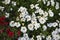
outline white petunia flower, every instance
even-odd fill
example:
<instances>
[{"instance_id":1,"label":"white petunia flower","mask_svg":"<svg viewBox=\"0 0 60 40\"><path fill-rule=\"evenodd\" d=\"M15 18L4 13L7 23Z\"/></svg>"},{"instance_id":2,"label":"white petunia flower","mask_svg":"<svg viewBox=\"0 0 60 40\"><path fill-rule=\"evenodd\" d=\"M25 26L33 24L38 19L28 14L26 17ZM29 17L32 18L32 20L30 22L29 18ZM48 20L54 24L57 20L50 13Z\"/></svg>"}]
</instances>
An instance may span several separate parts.
<instances>
[{"instance_id":1,"label":"white petunia flower","mask_svg":"<svg viewBox=\"0 0 60 40\"><path fill-rule=\"evenodd\" d=\"M56 20L57 23L59 23L59 20Z\"/></svg>"},{"instance_id":2,"label":"white petunia flower","mask_svg":"<svg viewBox=\"0 0 60 40\"><path fill-rule=\"evenodd\" d=\"M42 15L45 17L49 16L47 15L49 14L45 11L46 12Z\"/></svg>"},{"instance_id":3,"label":"white petunia flower","mask_svg":"<svg viewBox=\"0 0 60 40\"><path fill-rule=\"evenodd\" d=\"M0 10L3 11L4 9L4 7L0 6Z\"/></svg>"},{"instance_id":4,"label":"white petunia flower","mask_svg":"<svg viewBox=\"0 0 60 40\"><path fill-rule=\"evenodd\" d=\"M51 0L51 6L54 6L55 4L54 0Z\"/></svg>"},{"instance_id":5,"label":"white petunia flower","mask_svg":"<svg viewBox=\"0 0 60 40\"><path fill-rule=\"evenodd\" d=\"M53 26L52 23L47 23L48 28L49 27L52 27Z\"/></svg>"},{"instance_id":6,"label":"white petunia flower","mask_svg":"<svg viewBox=\"0 0 60 40\"><path fill-rule=\"evenodd\" d=\"M42 17L39 19L39 21L42 25L43 24L47 21Z\"/></svg>"},{"instance_id":7,"label":"white petunia flower","mask_svg":"<svg viewBox=\"0 0 60 40\"><path fill-rule=\"evenodd\" d=\"M43 30L44 32L47 28L47 26L45 25L43 25Z\"/></svg>"},{"instance_id":8,"label":"white petunia flower","mask_svg":"<svg viewBox=\"0 0 60 40\"><path fill-rule=\"evenodd\" d=\"M53 37L55 35L59 33L57 31L53 31L52 34Z\"/></svg>"},{"instance_id":9,"label":"white petunia flower","mask_svg":"<svg viewBox=\"0 0 60 40\"><path fill-rule=\"evenodd\" d=\"M27 28L25 27L21 27L21 32L26 33L27 32Z\"/></svg>"},{"instance_id":10,"label":"white petunia flower","mask_svg":"<svg viewBox=\"0 0 60 40\"><path fill-rule=\"evenodd\" d=\"M47 4L48 7L50 5L50 1L48 1Z\"/></svg>"},{"instance_id":11,"label":"white petunia flower","mask_svg":"<svg viewBox=\"0 0 60 40\"><path fill-rule=\"evenodd\" d=\"M19 21L19 17L18 18L17 16L16 21Z\"/></svg>"},{"instance_id":12,"label":"white petunia flower","mask_svg":"<svg viewBox=\"0 0 60 40\"><path fill-rule=\"evenodd\" d=\"M11 21L9 25L12 27L13 27L17 24L13 21Z\"/></svg>"},{"instance_id":13,"label":"white petunia flower","mask_svg":"<svg viewBox=\"0 0 60 40\"><path fill-rule=\"evenodd\" d=\"M59 2L56 2L56 4L55 8L58 9L59 9Z\"/></svg>"},{"instance_id":14,"label":"white petunia flower","mask_svg":"<svg viewBox=\"0 0 60 40\"><path fill-rule=\"evenodd\" d=\"M54 28L55 27L59 25L57 24L59 23L55 22L52 24Z\"/></svg>"},{"instance_id":15,"label":"white petunia flower","mask_svg":"<svg viewBox=\"0 0 60 40\"><path fill-rule=\"evenodd\" d=\"M26 12L28 10L26 8L21 6L18 10L19 13L19 11L22 12Z\"/></svg>"},{"instance_id":16,"label":"white petunia flower","mask_svg":"<svg viewBox=\"0 0 60 40\"><path fill-rule=\"evenodd\" d=\"M42 37L39 35L36 36L37 40L42 40Z\"/></svg>"},{"instance_id":17,"label":"white petunia flower","mask_svg":"<svg viewBox=\"0 0 60 40\"><path fill-rule=\"evenodd\" d=\"M6 12L5 15L6 13L5 17L8 18L9 17L9 13Z\"/></svg>"},{"instance_id":18,"label":"white petunia flower","mask_svg":"<svg viewBox=\"0 0 60 40\"><path fill-rule=\"evenodd\" d=\"M40 26L41 28L40 23L36 23L34 24L35 28L34 26L35 30L37 30Z\"/></svg>"},{"instance_id":19,"label":"white petunia flower","mask_svg":"<svg viewBox=\"0 0 60 40\"><path fill-rule=\"evenodd\" d=\"M21 40L26 40L26 38L25 37L21 37Z\"/></svg>"},{"instance_id":20,"label":"white petunia flower","mask_svg":"<svg viewBox=\"0 0 60 40\"><path fill-rule=\"evenodd\" d=\"M44 14L44 12L40 7L39 12L39 14L42 15Z\"/></svg>"},{"instance_id":21,"label":"white petunia flower","mask_svg":"<svg viewBox=\"0 0 60 40\"><path fill-rule=\"evenodd\" d=\"M25 22L26 19L25 18L21 18L21 21Z\"/></svg>"},{"instance_id":22,"label":"white petunia flower","mask_svg":"<svg viewBox=\"0 0 60 40\"><path fill-rule=\"evenodd\" d=\"M36 4L35 7L37 9L39 9L38 5L40 4Z\"/></svg>"},{"instance_id":23,"label":"white petunia flower","mask_svg":"<svg viewBox=\"0 0 60 40\"><path fill-rule=\"evenodd\" d=\"M32 10L34 8L34 4L31 4L30 7Z\"/></svg>"},{"instance_id":24,"label":"white petunia flower","mask_svg":"<svg viewBox=\"0 0 60 40\"><path fill-rule=\"evenodd\" d=\"M43 3L46 4L46 0L43 0Z\"/></svg>"},{"instance_id":25,"label":"white petunia flower","mask_svg":"<svg viewBox=\"0 0 60 40\"><path fill-rule=\"evenodd\" d=\"M26 16L27 21L30 21L31 20L31 16L29 15Z\"/></svg>"},{"instance_id":26,"label":"white petunia flower","mask_svg":"<svg viewBox=\"0 0 60 40\"><path fill-rule=\"evenodd\" d=\"M20 27L21 24L18 22L16 22L16 26L17 28Z\"/></svg>"},{"instance_id":27,"label":"white petunia flower","mask_svg":"<svg viewBox=\"0 0 60 40\"><path fill-rule=\"evenodd\" d=\"M52 37L50 35L46 37L46 40L52 40Z\"/></svg>"},{"instance_id":28,"label":"white petunia flower","mask_svg":"<svg viewBox=\"0 0 60 40\"><path fill-rule=\"evenodd\" d=\"M30 37L30 40L34 40L33 36L31 39Z\"/></svg>"},{"instance_id":29,"label":"white petunia flower","mask_svg":"<svg viewBox=\"0 0 60 40\"><path fill-rule=\"evenodd\" d=\"M33 24L28 24L28 29L32 31L34 30L34 28Z\"/></svg>"},{"instance_id":30,"label":"white petunia flower","mask_svg":"<svg viewBox=\"0 0 60 40\"><path fill-rule=\"evenodd\" d=\"M60 40L60 35L58 34L56 35L54 35L53 38L55 40Z\"/></svg>"},{"instance_id":31,"label":"white petunia flower","mask_svg":"<svg viewBox=\"0 0 60 40\"><path fill-rule=\"evenodd\" d=\"M26 33L25 33L22 35L26 38L28 38L28 34Z\"/></svg>"},{"instance_id":32,"label":"white petunia flower","mask_svg":"<svg viewBox=\"0 0 60 40\"><path fill-rule=\"evenodd\" d=\"M54 15L55 14L51 11L53 10L49 10L48 12L50 17L53 17Z\"/></svg>"},{"instance_id":33,"label":"white petunia flower","mask_svg":"<svg viewBox=\"0 0 60 40\"><path fill-rule=\"evenodd\" d=\"M37 23L37 19L36 18L32 18L31 23L33 24Z\"/></svg>"},{"instance_id":34,"label":"white petunia flower","mask_svg":"<svg viewBox=\"0 0 60 40\"><path fill-rule=\"evenodd\" d=\"M11 0L6 0L1 3L8 4L9 4Z\"/></svg>"},{"instance_id":35,"label":"white petunia flower","mask_svg":"<svg viewBox=\"0 0 60 40\"><path fill-rule=\"evenodd\" d=\"M60 16L60 13L57 14Z\"/></svg>"},{"instance_id":36,"label":"white petunia flower","mask_svg":"<svg viewBox=\"0 0 60 40\"><path fill-rule=\"evenodd\" d=\"M60 27L58 30L59 34L60 32Z\"/></svg>"}]
</instances>

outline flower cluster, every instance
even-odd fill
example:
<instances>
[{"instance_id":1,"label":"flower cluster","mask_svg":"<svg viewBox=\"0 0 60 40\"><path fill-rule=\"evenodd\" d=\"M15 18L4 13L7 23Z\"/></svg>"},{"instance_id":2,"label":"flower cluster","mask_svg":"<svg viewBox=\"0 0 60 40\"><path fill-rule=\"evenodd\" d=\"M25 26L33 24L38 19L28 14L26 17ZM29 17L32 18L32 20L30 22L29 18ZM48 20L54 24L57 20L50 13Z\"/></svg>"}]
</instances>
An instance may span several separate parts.
<instances>
[{"instance_id":1,"label":"flower cluster","mask_svg":"<svg viewBox=\"0 0 60 40\"><path fill-rule=\"evenodd\" d=\"M52 0L29 0L31 1L27 0L26 1L24 0L3 0L5 1L0 1L1 2L0 7L0 12L1 10L0 15L0 31L1 37L0 35L1 39L2 40L60 40L60 17L59 19L60 15L60 1ZM3 39L2 37L3 35Z\"/></svg>"}]
</instances>

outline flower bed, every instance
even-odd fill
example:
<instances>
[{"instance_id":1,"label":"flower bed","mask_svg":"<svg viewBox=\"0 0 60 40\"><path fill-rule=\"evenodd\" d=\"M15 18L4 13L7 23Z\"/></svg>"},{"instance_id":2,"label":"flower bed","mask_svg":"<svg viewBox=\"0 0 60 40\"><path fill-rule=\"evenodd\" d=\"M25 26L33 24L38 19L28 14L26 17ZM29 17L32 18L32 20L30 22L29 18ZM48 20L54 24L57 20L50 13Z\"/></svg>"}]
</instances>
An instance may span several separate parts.
<instances>
[{"instance_id":1,"label":"flower bed","mask_svg":"<svg viewBox=\"0 0 60 40\"><path fill-rule=\"evenodd\" d=\"M59 19L60 15L60 1L58 0L0 0L0 40L60 40L60 17Z\"/></svg>"}]
</instances>

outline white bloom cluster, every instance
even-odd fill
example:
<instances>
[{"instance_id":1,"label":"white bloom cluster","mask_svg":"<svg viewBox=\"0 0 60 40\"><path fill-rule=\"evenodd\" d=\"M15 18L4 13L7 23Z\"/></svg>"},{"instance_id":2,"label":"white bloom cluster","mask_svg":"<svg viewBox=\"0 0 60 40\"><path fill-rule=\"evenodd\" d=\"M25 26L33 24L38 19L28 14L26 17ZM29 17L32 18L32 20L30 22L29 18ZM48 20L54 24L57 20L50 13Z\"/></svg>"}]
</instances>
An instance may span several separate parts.
<instances>
[{"instance_id":1,"label":"white bloom cluster","mask_svg":"<svg viewBox=\"0 0 60 40\"><path fill-rule=\"evenodd\" d=\"M50 27L54 27L58 26L58 23L56 22L52 22L54 23L47 23L47 26Z\"/></svg>"},{"instance_id":2,"label":"white bloom cluster","mask_svg":"<svg viewBox=\"0 0 60 40\"><path fill-rule=\"evenodd\" d=\"M32 38L29 38L27 33L25 33L24 32L23 37L19 37L18 40L34 40L33 36Z\"/></svg>"},{"instance_id":3,"label":"white bloom cluster","mask_svg":"<svg viewBox=\"0 0 60 40\"><path fill-rule=\"evenodd\" d=\"M60 38L60 34L59 36L60 31L60 27L59 29L57 28L56 27L55 31L52 32L52 34L53 40L59 40Z\"/></svg>"},{"instance_id":4,"label":"white bloom cluster","mask_svg":"<svg viewBox=\"0 0 60 40\"><path fill-rule=\"evenodd\" d=\"M33 9L34 8L39 9L38 5L40 4L34 4L36 5L32 4L31 3L30 8Z\"/></svg>"},{"instance_id":5,"label":"white bloom cluster","mask_svg":"<svg viewBox=\"0 0 60 40\"><path fill-rule=\"evenodd\" d=\"M21 24L18 22L11 21L9 25L12 27L15 27L16 25L17 28L20 27Z\"/></svg>"},{"instance_id":6,"label":"white bloom cluster","mask_svg":"<svg viewBox=\"0 0 60 40\"><path fill-rule=\"evenodd\" d=\"M25 21L27 18L27 21L30 21L31 19L31 17L28 13L27 9L25 7L21 7L18 9L18 13L20 11L21 12L20 15L21 21Z\"/></svg>"}]
</instances>

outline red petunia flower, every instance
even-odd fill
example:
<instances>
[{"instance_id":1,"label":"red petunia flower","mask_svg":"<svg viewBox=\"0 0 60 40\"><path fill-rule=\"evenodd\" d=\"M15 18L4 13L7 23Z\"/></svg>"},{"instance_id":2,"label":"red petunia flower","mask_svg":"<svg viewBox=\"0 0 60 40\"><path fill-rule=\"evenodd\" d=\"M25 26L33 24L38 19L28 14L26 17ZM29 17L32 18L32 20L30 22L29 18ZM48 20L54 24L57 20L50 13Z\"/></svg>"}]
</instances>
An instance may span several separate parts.
<instances>
[{"instance_id":1,"label":"red petunia flower","mask_svg":"<svg viewBox=\"0 0 60 40\"><path fill-rule=\"evenodd\" d=\"M13 37L14 36L14 32L10 31L9 31L8 35L9 37Z\"/></svg>"},{"instance_id":2,"label":"red petunia flower","mask_svg":"<svg viewBox=\"0 0 60 40\"><path fill-rule=\"evenodd\" d=\"M2 26L8 25L9 22L5 22L5 18L6 20L5 16L1 16L3 17L0 17L0 25L4 25Z\"/></svg>"},{"instance_id":3,"label":"red petunia flower","mask_svg":"<svg viewBox=\"0 0 60 40\"><path fill-rule=\"evenodd\" d=\"M10 28L7 28L6 31L8 34L10 30Z\"/></svg>"},{"instance_id":4,"label":"red petunia flower","mask_svg":"<svg viewBox=\"0 0 60 40\"><path fill-rule=\"evenodd\" d=\"M19 37L21 35L21 31L18 31L17 34Z\"/></svg>"}]
</instances>

